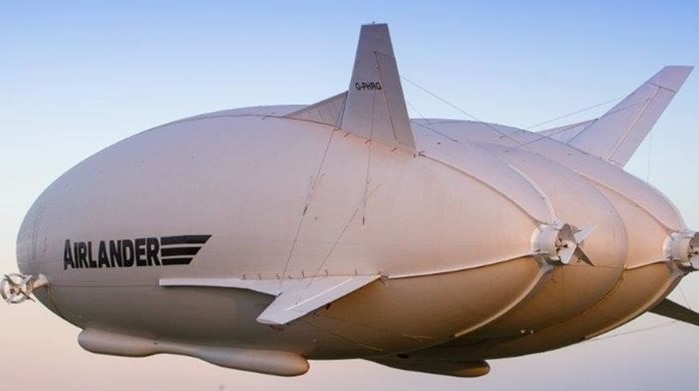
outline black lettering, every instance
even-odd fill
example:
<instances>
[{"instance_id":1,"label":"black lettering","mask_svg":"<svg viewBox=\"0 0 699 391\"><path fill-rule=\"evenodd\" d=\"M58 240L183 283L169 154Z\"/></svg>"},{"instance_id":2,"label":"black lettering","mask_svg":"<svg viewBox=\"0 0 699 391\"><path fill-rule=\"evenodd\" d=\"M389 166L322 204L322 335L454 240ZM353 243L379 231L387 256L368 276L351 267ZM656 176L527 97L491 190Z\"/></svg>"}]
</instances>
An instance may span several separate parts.
<instances>
[{"instance_id":1,"label":"black lettering","mask_svg":"<svg viewBox=\"0 0 699 391\"><path fill-rule=\"evenodd\" d=\"M65 242L64 251L64 270L67 270L68 266L72 267L70 268L75 268L75 266L73 262L73 258L71 245L70 240L66 240Z\"/></svg>"},{"instance_id":2,"label":"black lettering","mask_svg":"<svg viewBox=\"0 0 699 391\"><path fill-rule=\"evenodd\" d=\"M82 269L83 268L88 268L90 267L88 262L87 255L87 246L85 242L79 242L75 245L77 245L77 257L79 260Z\"/></svg>"},{"instance_id":3,"label":"black lettering","mask_svg":"<svg viewBox=\"0 0 699 391\"><path fill-rule=\"evenodd\" d=\"M147 239L146 248L147 264L150 266L155 265L160 266L160 262L158 258L159 248L159 243L158 238L151 237Z\"/></svg>"},{"instance_id":4,"label":"black lettering","mask_svg":"<svg viewBox=\"0 0 699 391\"><path fill-rule=\"evenodd\" d=\"M146 257L145 259L146 252L145 245L146 241L145 238L139 238L135 240L136 265L139 266L146 266Z\"/></svg>"},{"instance_id":5,"label":"black lettering","mask_svg":"<svg viewBox=\"0 0 699 391\"><path fill-rule=\"evenodd\" d=\"M134 265L135 256L134 245L133 241L129 240L122 240L122 245L123 267L130 267Z\"/></svg>"},{"instance_id":6,"label":"black lettering","mask_svg":"<svg viewBox=\"0 0 699 391\"><path fill-rule=\"evenodd\" d=\"M356 90L360 91L367 90L382 90L382 86L380 82L355 82L354 86Z\"/></svg>"},{"instance_id":7,"label":"black lettering","mask_svg":"<svg viewBox=\"0 0 699 391\"><path fill-rule=\"evenodd\" d=\"M97 268L97 263L95 259L93 257L93 249L92 242L88 240L87 245L88 257L89 267L92 268Z\"/></svg>"},{"instance_id":8,"label":"black lettering","mask_svg":"<svg viewBox=\"0 0 699 391\"><path fill-rule=\"evenodd\" d=\"M100 241L99 243L98 254L98 264L100 268L105 267L110 267L109 260L108 256L107 255L106 245L104 241Z\"/></svg>"},{"instance_id":9,"label":"black lettering","mask_svg":"<svg viewBox=\"0 0 699 391\"><path fill-rule=\"evenodd\" d=\"M72 269L116 268L118 267L188 265L211 236L212 235L178 235L159 238L155 237L147 237L132 239L75 242L67 238L64 243L64 270ZM372 83L360 83L360 88L372 88L367 86Z\"/></svg>"},{"instance_id":10,"label":"black lettering","mask_svg":"<svg viewBox=\"0 0 699 391\"><path fill-rule=\"evenodd\" d=\"M123 267L122 257L122 253L121 240L115 241L110 239L109 244L109 253L110 257L111 267Z\"/></svg>"},{"instance_id":11,"label":"black lettering","mask_svg":"<svg viewBox=\"0 0 699 391\"><path fill-rule=\"evenodd\" d=\"M82 268L81 259L80 261L79 253L78 248L79 250L79 242L74 242L73 245L74 263L77 269L78 268Z\"/></svg>"}]
</instances>

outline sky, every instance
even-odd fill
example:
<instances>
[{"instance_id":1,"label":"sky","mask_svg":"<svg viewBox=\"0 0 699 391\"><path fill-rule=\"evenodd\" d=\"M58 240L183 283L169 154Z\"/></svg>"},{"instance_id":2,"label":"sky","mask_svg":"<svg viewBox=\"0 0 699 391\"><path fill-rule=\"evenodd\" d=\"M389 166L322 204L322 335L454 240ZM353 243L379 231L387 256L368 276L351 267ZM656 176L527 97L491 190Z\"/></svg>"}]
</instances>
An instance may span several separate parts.
<instances>
[{"instance_id":1,"label":"sky","mask_svg":"<svg viewBox=\"0 0 699 391\"><path fill-rule=\"evenodd\" d=\"M173 1L0 1L0 272L15 272L15 238L23 217L38 194L63 172L90 155L126 137L159 124L200 113L245 106L313 103L347 89L361 23L388 22L411 116L481 120L526 128L564 115L565 119L532 129L537 130L599 115L665 65L699 65L699 3L680 1L587 1L583 2L517 1L351 1L262 1L248 4L226 1L177 2ZM699 359L699 329L649 314L602 338L549 353L491 362L492 372L483 378L462 379L400 371L357 360L311 363L311 371L302 377L285 379L224 369L190 358L170 356L130 359L93 355L77 346L78 330L37 304L28 303L18 306L0 305L0 377L3 385L21 386L25 390L183 390L266 389L302 390L331 388L336 391L363 389L405 390L433 387L445 390L588 390L596 388L634 390L695 389L695 364ZM689 227L699 227L698 182L694 177L699 160L692 141L699 130L699 70L688 81L625 169L658 187L677 205ZM691 274L670 297L686 305L699 308L699 277ZM424 88L452 105L448 105L424 92ZM592 106L581 114L565 116Z\"/></svg>"}]
</instances>

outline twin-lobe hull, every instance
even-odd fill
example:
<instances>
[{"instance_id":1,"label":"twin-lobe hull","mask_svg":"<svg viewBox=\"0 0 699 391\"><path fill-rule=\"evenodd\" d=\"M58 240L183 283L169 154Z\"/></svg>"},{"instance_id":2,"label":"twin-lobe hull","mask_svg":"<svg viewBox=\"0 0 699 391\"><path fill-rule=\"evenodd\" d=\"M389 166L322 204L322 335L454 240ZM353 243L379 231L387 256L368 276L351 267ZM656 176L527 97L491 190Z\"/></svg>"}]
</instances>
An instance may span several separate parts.
<instances>
[{"instance_id":1,"label":"twin-lobe hull","mask_svg":"<svg viewBox=\"0 0 699 391\"><path fill-rule=\"evenodd\" d=\"M590 180L567 165L528 151L510 151L500 146L435 147L414 157L325 126L280 117L293 107L216 113L181 121L139 134L97 154L62 176L39 198L26 219L19 237L19 261L23 273L47 275L53 286L39 297L54 311L76 325L196 343L291 351L313 358L369 357L416 351L443 344L469 347L471 359L520 354L565 345L629 320L664 296L680 275L664 266L644 269L639 282L631 283L630 266L653 262L629 245L630 202L603 183ZM227 278L280 281L325 276L381 274L381 280L285 326L268 326L255 321L274 297L241 289L216 287L162 287L159 281L175 278ZM540 227L562 220L579 228L594 226L595 233L581 246L593 264L578 259L566 266L548 262L532 248ZM131 265L113 263L112 243L140 243L127 234L142 231L141 252L136 244ZM165 238L207 237L205 243L170 245ZM662 239L655 230L652 237L633 235L635 241L660 243ZM530 344L520 341L524 333L546 340ZM625 298L634 290L637 302Z\"/></svg>"},{"instance_id":2,"label":"twin-lobe hull","mask_svg":"<svg viewBox=\"0 0 699 391\"><path fill-rule=\"evenodd\" d=\"M453 123L440 131L451 137L480 142L480 146L521 169L530 177L556 166L564 166L568 177L586 182L604 201L593 207L595 212L603 211L601 216L589 213L591 197L581 197L581 192L563 181L556 183L557 175L548 184L549 194L555 194L554 203L568 221L588 223L605 219L605 212L612 216L616 223L618 236L602 235L599 245L611 247L625 242L622 251L612 258L596 255L589 256L595 262L602 260L605 264L566 266L552 271L529 296L508 313L486 326L441 345L411 354L413 360L442 360L457 356L464 360L509 357L555 349L588 339L620 326L652 308L668 295L688 271L679 264L669 261L668 251L670 234L686 230L681 218L671 203L656 190L615 167L604 164L598 159L550 140L543 140L534 134L510 128L500 127L501 132L511 133L509 137L495 144L482 142L494 139L486 134L493 129L474 123ZM542 163L544 155L557 160ZM547 183L546 176L539 182L546 189ZM552 189L557 185L563 186L566 190ZM586 241L586 251L595 252L589 246Z\"/></svg>"}]
</instances>

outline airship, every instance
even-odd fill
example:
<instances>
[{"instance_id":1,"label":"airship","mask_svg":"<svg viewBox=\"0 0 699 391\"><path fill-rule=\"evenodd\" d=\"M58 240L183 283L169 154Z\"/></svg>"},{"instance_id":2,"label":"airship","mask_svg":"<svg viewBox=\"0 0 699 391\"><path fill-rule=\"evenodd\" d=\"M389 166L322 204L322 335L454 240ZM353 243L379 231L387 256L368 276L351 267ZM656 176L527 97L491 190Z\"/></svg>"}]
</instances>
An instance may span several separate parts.
<instances>
[{"instance_id":1,"label":"airship","mask_svg":"<svg viewBox=\"0 0 699 391\"><path fill-rule=\"evenodd\" d=\"M699 234L687 227L675 206L659 191L623 168L690 74L692 66L666 66L599 118L536 132L487 122L409 117L387 24L362 25L351 78L347 90L314 104L253 107L220 111L182 119L136 134L89 157L55 180L36 200L21 225L17 240L18 273L5 274L0 291L9 304L35 298L58 316L80 328L78 344L92 353L132 357L168 354L191 356L223 367L281 376L306 374L310 360L363 359L398 369L460 377L479 377L491 371L487 360L544 352L595 338L648 312L699 325L699 314L666 298L685 276L699 268Z\"/></svg>"}]
</instances>

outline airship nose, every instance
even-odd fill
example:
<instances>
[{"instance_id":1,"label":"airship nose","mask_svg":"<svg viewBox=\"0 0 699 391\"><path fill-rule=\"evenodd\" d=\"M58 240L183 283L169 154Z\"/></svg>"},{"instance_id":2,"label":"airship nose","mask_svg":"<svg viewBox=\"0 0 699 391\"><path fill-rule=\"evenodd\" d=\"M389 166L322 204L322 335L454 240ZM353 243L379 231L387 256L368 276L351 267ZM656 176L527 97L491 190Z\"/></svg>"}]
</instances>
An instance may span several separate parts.
<instances>
[{"instance_id":1,"label":"airship nose","mask_svg":"<svg viewBox=\"0 0 699 391\"><path fill-rule=\"evenodd\" d=\"M48 308L54 312L59 313L53 301L48 298L47 290L42 288L49 286L51 281L55 278L60 269L56 266L59 262L50 262L57 256L51 252L51 245L44 224L45 208L39 198L28 212L21 226L17 237L16 250L18 267L21 274L13 273L5 276L5 287L9 286L14 289L5 289L3 296L9 303L20 303L28 299L32 300L37 299Z\"/></svg>"},{"instance_id":2,"label":"airship nose","mask_svg":"<svg viewBox=\"0 0 699 391\"><path fill-rule=\"evenodd\" d=\"M47 251L47 240L44 236L44 230L42 229L43 213L45 208L35 203L26 215L18 233L16 247L17 262L20 272L25 275L36 275L47 272L47 270L43 270L45 265L45 258Z\"/></svg>"}]
</instances>

